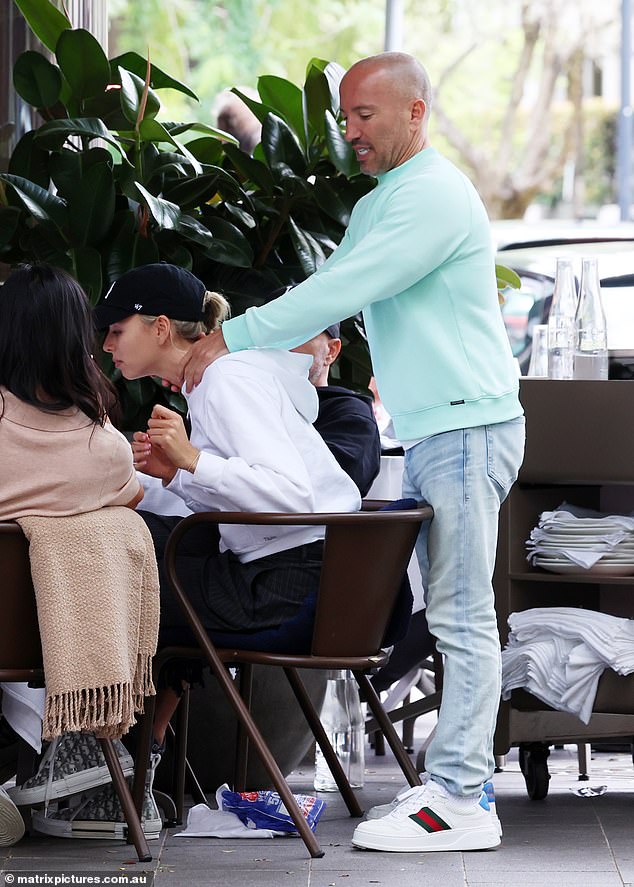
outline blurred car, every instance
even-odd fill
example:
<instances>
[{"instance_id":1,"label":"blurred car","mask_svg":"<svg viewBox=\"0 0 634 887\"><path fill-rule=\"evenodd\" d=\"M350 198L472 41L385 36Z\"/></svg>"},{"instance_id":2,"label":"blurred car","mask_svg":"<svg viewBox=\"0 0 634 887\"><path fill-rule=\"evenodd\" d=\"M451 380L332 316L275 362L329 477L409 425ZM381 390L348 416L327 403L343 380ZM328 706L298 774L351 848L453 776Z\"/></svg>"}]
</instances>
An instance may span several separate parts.
<instances>
[{"instance_id":1,"label":"blurred car","mask_svg":"<svg viewBox=\"0 0 634 887\"><path fill-rule=\"evenodd\" d=\"M522 281L521 289L508 291L502 311L513 354L518 359L522 373L526 372L530 358L533 326L547 321L553 291L557 257L564 256L571 258L579 280L582 256L597 256L608 329L608 347L611 359L611 377L634 377L634 226L628 224L603 228L576 226L539 227L537 237L533 227L514 227L513 223L493 224L497 246L496 261L513 269ZM633 368L622 373L617 364Z\"/></svg>"}]
</instances>

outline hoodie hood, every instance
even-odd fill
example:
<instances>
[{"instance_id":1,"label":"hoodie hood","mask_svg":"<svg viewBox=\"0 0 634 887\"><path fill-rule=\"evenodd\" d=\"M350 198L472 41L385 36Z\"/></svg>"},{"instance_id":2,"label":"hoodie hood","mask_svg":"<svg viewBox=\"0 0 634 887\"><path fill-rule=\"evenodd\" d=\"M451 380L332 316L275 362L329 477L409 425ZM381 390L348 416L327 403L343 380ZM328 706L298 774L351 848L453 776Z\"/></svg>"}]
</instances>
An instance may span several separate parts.
<instances>
[{"instance_id":1,"label":"hoodie hood","mask_svg":"<svg viewBox=\"0 0 634 887\"><path fill-rule=\"evenodd\" d=\"M205 370L205 374L214 369L221 371L225 369L239 370L240 366L244 366L251 373L254 367L262 373L270 374L285 391L299 414L310 424L314 423L318 415L319 403L316 389L308 379L308 373L312 363L311 355L276 349L254 349L223 355Z\"/></svg>"}]
</instances>

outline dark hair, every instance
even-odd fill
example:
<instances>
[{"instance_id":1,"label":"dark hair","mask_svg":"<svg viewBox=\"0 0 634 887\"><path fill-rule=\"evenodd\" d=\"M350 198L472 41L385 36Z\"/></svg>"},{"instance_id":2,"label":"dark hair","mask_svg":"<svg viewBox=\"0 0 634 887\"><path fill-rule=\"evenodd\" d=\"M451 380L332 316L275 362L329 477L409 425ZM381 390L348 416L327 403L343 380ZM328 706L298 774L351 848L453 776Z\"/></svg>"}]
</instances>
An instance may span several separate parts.
<instances>
[{"instance_id":1,"label":"dark hair","mask_svg":"<svg viewBox=\"0 0 634 887\"><path fill-rule=\"evenodd\" d=\"M0 288L0 383L19 399L47 411L56 411L76 406L94 422L103 425L109 411L116 402L116 391L92 358L96 334L90 304L81 287L69 273L46 264L28 264L16 269Z\"/></svg>"}]
</instances>

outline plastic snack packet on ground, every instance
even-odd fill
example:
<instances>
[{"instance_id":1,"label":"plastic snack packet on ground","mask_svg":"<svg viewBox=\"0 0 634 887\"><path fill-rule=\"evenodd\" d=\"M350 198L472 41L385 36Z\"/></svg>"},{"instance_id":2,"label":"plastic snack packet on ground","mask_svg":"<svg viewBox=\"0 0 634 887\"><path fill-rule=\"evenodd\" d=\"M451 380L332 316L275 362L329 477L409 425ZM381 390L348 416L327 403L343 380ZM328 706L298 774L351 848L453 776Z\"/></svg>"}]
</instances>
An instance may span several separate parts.
<instances>
[{"instance_id":1,"label":"plastic snack packet on ground","mask_svg":"<svg viewBox=\"0 0 634 887\"><path fill-rule=\"evenodd\" d=\"M604 785L592 787L588 786L577 788L571 788L570 790L577 795L581 797L594 797L602 795L608 791L608 787Z\"/></svg>"},{"instance_id":2,"label":"plastic snack packet on ground","mask_svg":"<svg viewBox=\"0 0 634 887\"><path fill-rule=\"evenodd\" d=\"M248 827L270 829L280 832L297 832L296 827L283 802L278 793L270 790L263 790L252 792L234 792L227 789L220 792L222 799L222 809L236 814ZM318 821L326 805L325 801L309 795L293 795L311 830L314 831Z\"/></svg>"}]
</instances>

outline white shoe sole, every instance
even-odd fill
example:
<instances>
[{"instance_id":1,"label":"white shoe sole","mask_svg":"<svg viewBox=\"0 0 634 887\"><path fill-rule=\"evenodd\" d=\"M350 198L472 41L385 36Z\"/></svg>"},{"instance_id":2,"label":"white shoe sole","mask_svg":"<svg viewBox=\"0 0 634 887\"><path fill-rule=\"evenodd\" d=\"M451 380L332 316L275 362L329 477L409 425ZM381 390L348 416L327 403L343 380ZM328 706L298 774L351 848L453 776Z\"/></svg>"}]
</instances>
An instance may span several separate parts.
<instances>
[{"instance_id":1,"label":"white shoe sole","mask_svg":"<svg viewBox=\"0 0 634 887\"><path fill-rule=\"evenodd\" d=\"M48 818L40 811L34 811L32 817L32 822L34 829L41 833L56 837L104 840L126 840L128 836L128 827L126 822L103 822L88 820L64 820ZM143 824L143 831L147 840L154 840L159 838L163 823L159 820L146 820Z\"/></svg>"},{"instance_id":2,"label":"white shoe sole","mask_svg":"<svg viewBox=\"0 0 634 887\"><path fill-rule=\"evenodd\" d=\"M52 782L48 796L48 800L57 800L111 783L111 778L108 766L104 765L70 774ZM46 802L47 792L47 782L43 784L28 788L16 786L6 791L16 806L32 806ZM134 763L130 754L119 758L124 776L132 776L134 772Z\"/></svg>"},{"instance_id":3,"label":"white shoe sole","mask_svg":"<svg viewBox=\"0 0 634 887\"><path fill-rule=\"evenodd\" d=\"M17 808L4 791L0 788L0 847L5 847L14 845L24 836L25 830L25 824Z\"/></svg>"},{"instance_id":4,"label":"white shoe sole","mask_svg":"<svg viewBox=\"0 0 634 887\"><path fill-rule=\"evenodd\" d=\"M360 826L356 829L352 839L352 845L358 848L394 852L430 852L483 850L492 849L500 845L501 840L496 827L492 825L479 828L451 829L433 834L424 832L420 835L407 835L399 836L395 835L365 834Z\"/></svg>"}]
</instances>

